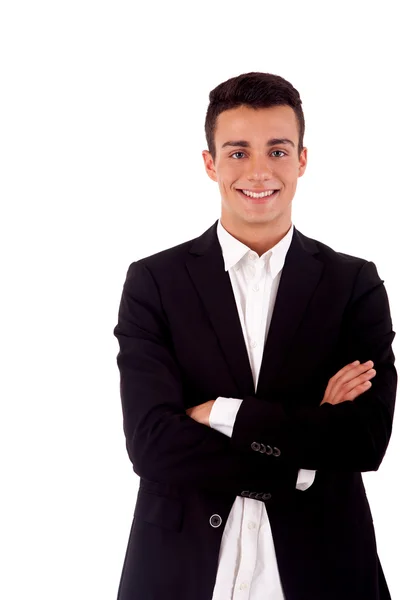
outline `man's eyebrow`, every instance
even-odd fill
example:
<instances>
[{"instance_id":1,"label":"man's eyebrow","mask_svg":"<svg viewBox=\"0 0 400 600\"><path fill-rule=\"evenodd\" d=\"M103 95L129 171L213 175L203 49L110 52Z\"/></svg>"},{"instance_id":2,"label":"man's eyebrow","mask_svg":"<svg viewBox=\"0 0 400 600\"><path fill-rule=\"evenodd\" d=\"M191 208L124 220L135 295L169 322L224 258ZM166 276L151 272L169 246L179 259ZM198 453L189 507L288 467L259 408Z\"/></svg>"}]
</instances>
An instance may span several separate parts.
<instances>
[{"instance_id":1,"label":"man's eyebrow","mask_svg":"<svg viewBox=\"0 0 400 600\"><path fill-rule=\"evenodd\" d=\"M266 146L268 147L281 144L281 145L288 144L292 145L295 149L295 145L293 141L287 138L273 138L266 141ZM235 140L233 141L228 141L223 144L222 148L229 146L238 147L236 146L245 147L250 147L249 141L241 140Z\"/></svg>"}]
</instances>

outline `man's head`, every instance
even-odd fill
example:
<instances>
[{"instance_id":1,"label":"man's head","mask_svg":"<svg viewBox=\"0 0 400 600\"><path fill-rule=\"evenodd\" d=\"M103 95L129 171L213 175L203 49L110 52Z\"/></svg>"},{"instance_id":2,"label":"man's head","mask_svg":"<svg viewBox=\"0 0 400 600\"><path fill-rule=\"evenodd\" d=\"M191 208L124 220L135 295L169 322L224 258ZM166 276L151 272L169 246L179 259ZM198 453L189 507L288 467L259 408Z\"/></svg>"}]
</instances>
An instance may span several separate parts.
<instances>
[{"instance_id":1,"label":"man's head","mask_svg":"<svg viewBox=\"0 0 400 600\"><path fill-rule=\"evenodd\" d=\"M208 149L202 152L207 173L219 186L222 203L221 221L228 230L236 231L242 227L269 225L278 231L288 230L291 223L291 205L297 186L297 180L305 171L307 159L307 148L302 147L305 125L299 93L289 82L279 76L266 73L247 73L223 82L210 92L205 127ZM279 191L263 200L248 197L241 190L256 192L272 189Z\"/></svg>"}]
</instances>

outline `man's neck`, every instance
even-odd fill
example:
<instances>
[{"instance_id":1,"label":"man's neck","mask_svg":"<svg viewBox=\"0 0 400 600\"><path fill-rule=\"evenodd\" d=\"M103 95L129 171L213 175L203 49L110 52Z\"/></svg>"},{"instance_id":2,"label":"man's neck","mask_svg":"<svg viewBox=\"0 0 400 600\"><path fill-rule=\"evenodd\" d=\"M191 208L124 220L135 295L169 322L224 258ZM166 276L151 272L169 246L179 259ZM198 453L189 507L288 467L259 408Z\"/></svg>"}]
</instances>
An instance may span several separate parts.
<instances>
[{"instance_id":1,"label":"man's neck","mask_svg":"<svg viewBox=\"0 0 400 600\"><path fill-rule=\"evenodd\" d=\"M238 226L231 223L226 224L226 220L221 216L220 221L225 230L260 256L275 246L288 232L291 226L291 220L289 223L281 224L277 227L276 225L262 224L259 225L242 223Z\"/></svg>"}]
</instances>

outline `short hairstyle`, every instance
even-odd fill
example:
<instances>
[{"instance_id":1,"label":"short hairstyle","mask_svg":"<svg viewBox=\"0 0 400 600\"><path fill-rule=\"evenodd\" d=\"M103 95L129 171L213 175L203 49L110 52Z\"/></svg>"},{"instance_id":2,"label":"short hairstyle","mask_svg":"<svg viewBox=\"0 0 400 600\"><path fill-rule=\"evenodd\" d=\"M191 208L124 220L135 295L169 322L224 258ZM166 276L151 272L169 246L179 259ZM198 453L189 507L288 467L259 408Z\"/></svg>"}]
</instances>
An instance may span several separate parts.
<instances>
[{"instance_id":1,"label":"short hairstyle","mask_svg":"<svg viewBox=\"0 0 400 600\"><path fill-rule=\"evenodd\" d=\"M250 72L231 78L215 87L209 94L209 104L206 115L205 124L205 133L209 151L214 161L216 154L214 135L218 116L221 112L244 105L255 109L283 105L287 105L293 108L297 119L299 136L298 154L299 158L303 147L303 140L305 128L305 122L299 93L292 84L280 76L268 73L258 72Z\"/></svg>"}]
</instances>

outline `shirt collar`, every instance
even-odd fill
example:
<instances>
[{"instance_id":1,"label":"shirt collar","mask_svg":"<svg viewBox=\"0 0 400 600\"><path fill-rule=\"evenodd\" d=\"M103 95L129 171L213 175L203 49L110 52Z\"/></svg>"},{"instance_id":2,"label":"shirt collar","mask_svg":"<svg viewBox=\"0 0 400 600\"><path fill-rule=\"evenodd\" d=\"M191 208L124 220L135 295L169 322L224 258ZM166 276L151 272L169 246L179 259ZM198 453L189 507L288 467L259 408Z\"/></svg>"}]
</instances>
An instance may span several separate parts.
<instances>
[{"instance_id":1,"label":"shirt collar","mask_svg":"<svg viewBox=\"0 0 400 600\"><path fill-rule=\"evenodd\" d=\"M217 235L222 251L224 262L225 272L236 265L248 254L253 251L250 248L231 235L222 225L219 218L217 226ZM273 279L277 276L282 269L285 261L286 255L291 243L293 235L293 222L290 228L286 235L272 248L263 254L260 258L264 260Z\"/></svg>"}]
</instances>

